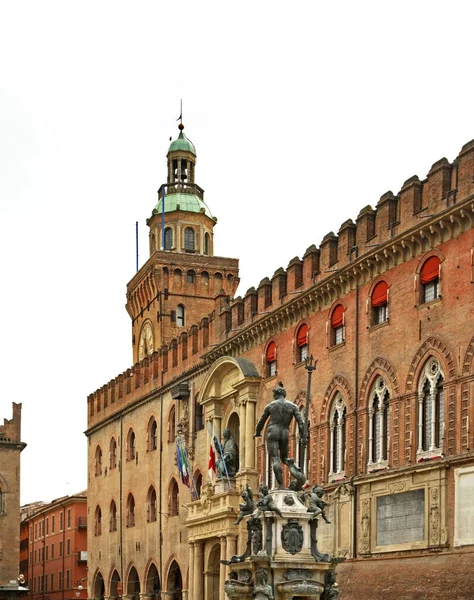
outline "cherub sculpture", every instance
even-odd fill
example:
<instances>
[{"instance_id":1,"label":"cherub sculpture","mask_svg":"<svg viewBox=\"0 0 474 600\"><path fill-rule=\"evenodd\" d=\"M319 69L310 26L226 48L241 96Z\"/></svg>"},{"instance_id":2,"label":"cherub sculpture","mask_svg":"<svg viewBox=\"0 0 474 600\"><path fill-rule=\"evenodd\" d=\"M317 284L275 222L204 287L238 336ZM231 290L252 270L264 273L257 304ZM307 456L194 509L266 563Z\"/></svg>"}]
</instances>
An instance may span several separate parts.
<instances>
[{"instance_id":1,"label":"cherub sculpture","mask_svg":"<svg viewBox=\"0 0 474 600\"><path fill-rule=\"evenodd\" d=\"M324 489L318 485L314 485L310 493L309 500L309 506L307 511L313 513L312 519L322 516L325 522L329 524L330 522L326 515L324 510L327 505L327 503L321 499L324 494Z\"/></svg>"},{"instance_id":2,"label":"cherub sculpture","mask_svg":"<svg viewBox=\"0 0 474 600\"><path fill-rule=\"evenodd\" d=\"M254 512L255 508L255 503L253 499L253 492L251 488L247 482L246 489L242 491L241 495L243 502L239 504L240 511L237 519L234 524L236 525L240 523L245 516L249 516Z\"/></svg>"},{"instance_id":3,"label":"cherub sculpture","mask_svg":"<svg viewBox=\"0 0 474 600\"><path fill-rule=\"evenodd\" d=\"M280 510L276 505L272 497L269 493L269 489L267 485L261 485L259 488L259 498L257 502L257 516L259 516L261 512L270 511L277 513L281 518L284 518Z\"/></svg>"}]
</instances>

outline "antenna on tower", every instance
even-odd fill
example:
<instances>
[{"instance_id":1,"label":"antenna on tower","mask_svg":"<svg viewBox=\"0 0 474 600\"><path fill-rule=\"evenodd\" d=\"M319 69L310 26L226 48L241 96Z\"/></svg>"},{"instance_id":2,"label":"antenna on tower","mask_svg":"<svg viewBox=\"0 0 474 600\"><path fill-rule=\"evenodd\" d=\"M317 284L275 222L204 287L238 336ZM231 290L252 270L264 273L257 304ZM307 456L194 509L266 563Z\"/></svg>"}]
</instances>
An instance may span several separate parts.
<instances>
[{"instance_id":1,"label":"antenna on tower","mask_svg":"<svg viewBox=\"0 0 474 600\"><path fill-rule=\"evenodd\" d=\"M178 121L180 121L180 125L182 125L182 98L180 101L180 115L177 120Z\"/></svg>"}]
</instances>

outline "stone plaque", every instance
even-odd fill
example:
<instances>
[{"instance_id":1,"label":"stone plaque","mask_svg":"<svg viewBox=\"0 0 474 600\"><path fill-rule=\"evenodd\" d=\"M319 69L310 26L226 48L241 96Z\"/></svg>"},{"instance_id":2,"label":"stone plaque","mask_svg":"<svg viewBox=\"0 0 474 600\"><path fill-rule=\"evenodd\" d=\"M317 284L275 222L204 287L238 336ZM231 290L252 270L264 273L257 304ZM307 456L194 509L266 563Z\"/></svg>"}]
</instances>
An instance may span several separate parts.
<instances>
[{"instance_id":1,"label":"stone plaque","mask_svg":"<svg viewBox=\"0 0 474 600\"><path fill-rule=\"evenodd\" d=\"M424 540L425 536L424 532L425 516L425 493L424 489L420 489L401 493L377 497L376 532L376 545L381 546L420 542Z\"/></svg>"},{"instance_id":2,"label":"stone plaque","mask_svg":"<svg viewBox=\"0 0 474 600\"><path fill-rule=\"evenodd\" d=\"M454 542L456 546L469 544L474 544L474 466L460 468L455 470L455 538Z\"/></svg>"}]
</instances>

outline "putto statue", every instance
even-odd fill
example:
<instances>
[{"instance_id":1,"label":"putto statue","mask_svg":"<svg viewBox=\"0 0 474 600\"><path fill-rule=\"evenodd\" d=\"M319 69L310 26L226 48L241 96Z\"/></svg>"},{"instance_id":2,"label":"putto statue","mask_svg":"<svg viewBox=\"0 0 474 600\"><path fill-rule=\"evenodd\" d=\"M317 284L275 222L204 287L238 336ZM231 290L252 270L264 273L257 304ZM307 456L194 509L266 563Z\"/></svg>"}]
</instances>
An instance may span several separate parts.
<instances>
[{"instance_id":1,"label":"putto statue","mask_svg":"<svg viewBox=\"0 0 474 600\"><path fill-rule=\"evenodd\" d=\"M309 506L307 511L312 513L312 519L316 518L320 516L324 519L325 522L329 524L330 522L325 512L325 508L327 504L322 498L324 494L324 489L318 485L314 485L311 490L309 497Z\"/></svg>"},{"instance_id":2,"label":"putto statue","mask_svg":"<svg viewBox=\"0 0 474 600\"><path fill-rule=\"evenodd\" d=\"M281 381L278 385L273 391L273 400L266 407L256 426L256 432L254 437L260 437L265 423L269 418L269 422L266 432L266 448L272 462L273 470L279 489L283 489L282 468L282 463L287 464L288 455L289 427L294 416L297 422L302 443L306 446L307 440L303 418L299 409L295 403L286 400L286 392Z\"/></svg>"},{"instance_id":3,"label":"putto statue","mask_svg":"<svg viewBox=\"0 0 474 600\"><path fill-rule=\"evenodd\" d=\"M214 437L214 445L218 454L221 456L216 462L216 465L218 472L221 477L231 477L235 476L239 468L239 452L237 444L229 429L225 429L223 432L223 441L220 445L216 437Z\"/></svg>"},{"instance_id":4,"label":"putto statue","mask_svg":"<svg viewBox=\"0 0 474 600\"><path fill-rule=\"evenodd\" d=\"M254 512L255 508L255 503L253 497L253 492L251 488L247 482L246 489L241 492L241 496L243 500L243 502L239 504L240 511L237 519L234 524L235 525L239 524L245 516L249 516Z\"/></svg>"}]
</instances>

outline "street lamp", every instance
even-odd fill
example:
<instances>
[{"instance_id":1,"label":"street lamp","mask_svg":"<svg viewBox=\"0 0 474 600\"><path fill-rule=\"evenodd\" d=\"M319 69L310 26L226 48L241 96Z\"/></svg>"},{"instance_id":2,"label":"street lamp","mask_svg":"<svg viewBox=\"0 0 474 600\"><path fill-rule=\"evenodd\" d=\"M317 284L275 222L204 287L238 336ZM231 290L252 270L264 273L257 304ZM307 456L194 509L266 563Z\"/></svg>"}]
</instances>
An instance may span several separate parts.
<instances>
[{"instance_id":1,"label":"street lamp","mask_svg":"<svg viewBox=\"0 0 474 600\"><path fill-rule=\"evenodd\" d=\"M308 432L309 418L309 407L311 387L311 380L312 374L316 367L318 361L314 359L312 354L311 356L307 356L304 360L305 364L305 369L307 370L308 374L306 397L305 410L305 416L304 429L306 441L308 442L309 430ZM309 459L309 447L306 453L306 448L304 444L302 450L301 467L305 474L307 479L309 479L308 467Z\"/></svg>"}]
</instances>

